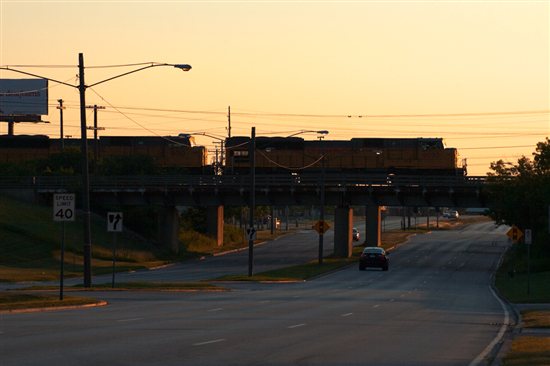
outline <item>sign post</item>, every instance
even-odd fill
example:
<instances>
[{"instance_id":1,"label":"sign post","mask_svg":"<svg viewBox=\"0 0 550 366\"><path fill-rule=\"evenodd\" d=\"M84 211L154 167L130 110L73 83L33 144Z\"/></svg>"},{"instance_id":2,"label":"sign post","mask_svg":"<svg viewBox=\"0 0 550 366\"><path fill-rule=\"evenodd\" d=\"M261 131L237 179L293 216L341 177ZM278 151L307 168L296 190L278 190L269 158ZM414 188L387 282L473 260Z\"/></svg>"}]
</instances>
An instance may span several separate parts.
<instances>
[{"instance_id":1,"label":"sign post","mask_svg":"<svg viewBox=\"0 0 550 366\"><path fill-rule=\"evenodd\" d=\"M122 212L108 212L107 217L107 232L113 232L113 242L112 265L112 288L116 287L115 286L115 280L116 258L116 252L117 232L122 232L123 222L123 216Z\"/></svg>"},{"instance_id":2,"label":"sign post","mask_svg":"<svg viewBox=\"0 0 550 366\"><path fill-rule=\"evenodd\" d=\"M531 229L525 229L525 236L524 241L527 247L527 264L528 274L527 287L527 291L528 297L530 294L530 252L532 241L532 233Z\"/></svg>"},{"instance_id":3,"label":"sign post","mask_svg":"<svg viewBox=\"0 0 550 366\"><path fill-rule=\"evenodd\" d=\"M60 266L60 287L59 300L63 301L64 275L64 263L65 241L65 221L75 221L75 194L69 193L65 193L63 194L53 194L53 220L57 222L62 222L62 224Z\"/></svg>"}]
</instances>

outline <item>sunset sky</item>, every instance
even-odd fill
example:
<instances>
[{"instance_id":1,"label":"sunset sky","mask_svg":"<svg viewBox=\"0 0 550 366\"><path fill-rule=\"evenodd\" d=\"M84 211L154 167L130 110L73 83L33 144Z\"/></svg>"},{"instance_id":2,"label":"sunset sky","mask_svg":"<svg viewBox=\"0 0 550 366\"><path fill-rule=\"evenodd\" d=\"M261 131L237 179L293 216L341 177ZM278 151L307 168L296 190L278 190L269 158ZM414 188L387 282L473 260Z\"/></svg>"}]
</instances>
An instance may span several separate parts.
<instances>
[{"instance_id":1,"label":"sunset sky","mask_svg":"<svg viewBox=\"0 0 550 366\"><path fill-rule=\"evenodd\" d=\"M550 1L227 1L50 1L0 0L0 64L77 85L78 52L84 53L86 83L90 84L133 69L124 67L96 68L91 67L152 62L192 64L193 69L187 73L168 67L154 68L107 82L87 90L87 104L106 106L99 114L100 135L176 135L180 133L206 133L222 138L227 136L227 107L231 106L231 135L250 135L251 127L255 125L257 135L289 135L300 130L330 130L327 139L349 139L353 137L444 137L447 147L457 147L462 158L468 158L469 176L486 174L490 161L501 159L515 162L521 154L531 156L536 144L550 134ZM65 100L65 134L79 137L78 90L50 82L48 124L17 124L15 134L45 134L59 138L59 112L56 108L58 98ZM0 70L0 78L24 78L20 74ZM196 141L213 148L215 139L200 136ZM7 134L7 123L0 123L0 134ZM93 124L92 109L88 113L88 125ZM316 134L303 134L303 138L314 139Z\"/></svg>"}]
</instances>

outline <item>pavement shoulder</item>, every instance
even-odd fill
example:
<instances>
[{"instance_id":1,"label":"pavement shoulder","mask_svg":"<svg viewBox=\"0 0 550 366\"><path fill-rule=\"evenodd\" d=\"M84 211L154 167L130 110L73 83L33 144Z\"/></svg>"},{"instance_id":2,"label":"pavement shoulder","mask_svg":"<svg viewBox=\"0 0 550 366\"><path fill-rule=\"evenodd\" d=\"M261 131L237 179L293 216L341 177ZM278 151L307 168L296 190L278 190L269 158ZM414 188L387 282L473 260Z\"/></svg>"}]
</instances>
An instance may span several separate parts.
<instances>
[{"instance_id":1,"label":"pavement shoulder","mask_svg":"<svg viewBox=\"0 0 550 366\"><path fill-rule=\"evenodd\" d=\"M7 310L0 310L0 314L13 314L28 313L45 312L65 310L81 309L98 307L108 305L107 301L100 300L94 303L85 304L79 305L57 306L44 307L30 308L17 309Z\"/></svg>"}]
</instances>

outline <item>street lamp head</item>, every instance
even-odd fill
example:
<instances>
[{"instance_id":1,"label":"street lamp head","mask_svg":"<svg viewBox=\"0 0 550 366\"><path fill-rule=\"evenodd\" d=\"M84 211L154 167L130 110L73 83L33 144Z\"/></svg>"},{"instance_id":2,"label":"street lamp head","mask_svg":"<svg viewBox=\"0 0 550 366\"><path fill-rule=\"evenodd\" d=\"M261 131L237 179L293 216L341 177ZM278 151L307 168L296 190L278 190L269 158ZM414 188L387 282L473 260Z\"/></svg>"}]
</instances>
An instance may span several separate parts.
<instances>
[{"instance_id":1,"label":"street lamp head","mask_svg":"<svg viewBox=\"0 0 550 366\"><path fill-rule=\"evenodd\" d=\"M328 134L330 132L327 130L301 130L297 132L287 136L285 137L291 137L306 133L315 133L319 134L324 135Z\"/></svg>"},{"instance_id":2,"label":"street lamp head","mask_svg":"<svg viewBox=\"0 0 550 366\"><path fill-rule=\"evenodd\" d=\"M182 70L183 71L187 71L191 70L192 66L188 64L175 64L174 67Z\"/></svg>"}]
</instances>

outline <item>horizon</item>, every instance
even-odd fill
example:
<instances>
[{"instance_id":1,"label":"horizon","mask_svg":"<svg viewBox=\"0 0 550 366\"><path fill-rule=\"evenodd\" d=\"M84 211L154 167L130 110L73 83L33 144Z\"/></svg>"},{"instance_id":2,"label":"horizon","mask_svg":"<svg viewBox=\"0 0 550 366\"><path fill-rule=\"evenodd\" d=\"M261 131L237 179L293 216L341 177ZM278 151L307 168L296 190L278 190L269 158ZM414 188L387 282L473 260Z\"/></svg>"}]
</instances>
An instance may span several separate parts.
<instances>
[{"instance_id":1,"label":"horizon","mask_svg":"<svg viewBox=\"0 0 550 366\"><path fill-rule=\"evenodd\" d=\"M144 62L187 63L193 66L189 72L158 68L130 75L87 89L86 104L104 106L98 113L99 136L175 136L181 133L204 133L220 137L228 136L228 107L231 106L231 135L249 136L251 127L256 127L257 135L287 135L299 130L329 130L326 140L348 140L354 137L440 137L468 161L469 175L485 175L491 162L501 159L515 163L521 155L531 158L537 143L550 136L550 1L449 1L443 2L409 1L390 2L366 1L357 3L224 1L209 3L186 2L127 2L75 1L62 3L53 1L23 2L0 0L0 64L76 85L78 53L84 53L87 85L133 69L118 66ZM15 124L15 134L42 134L59 139L58 98L65 101L64 134L80 137L78 91L50 82L48 89L49 124ZM196 135L196 143L214 149L214 139ZM16 73L0 69L0 79L20 78ZM93 125L93 110L87 110L87 125ZM0 134L7 134L7 123L0 123ZM302 134L303 139L316 139L315 135Z\"/></svg>"}]
</instances>

